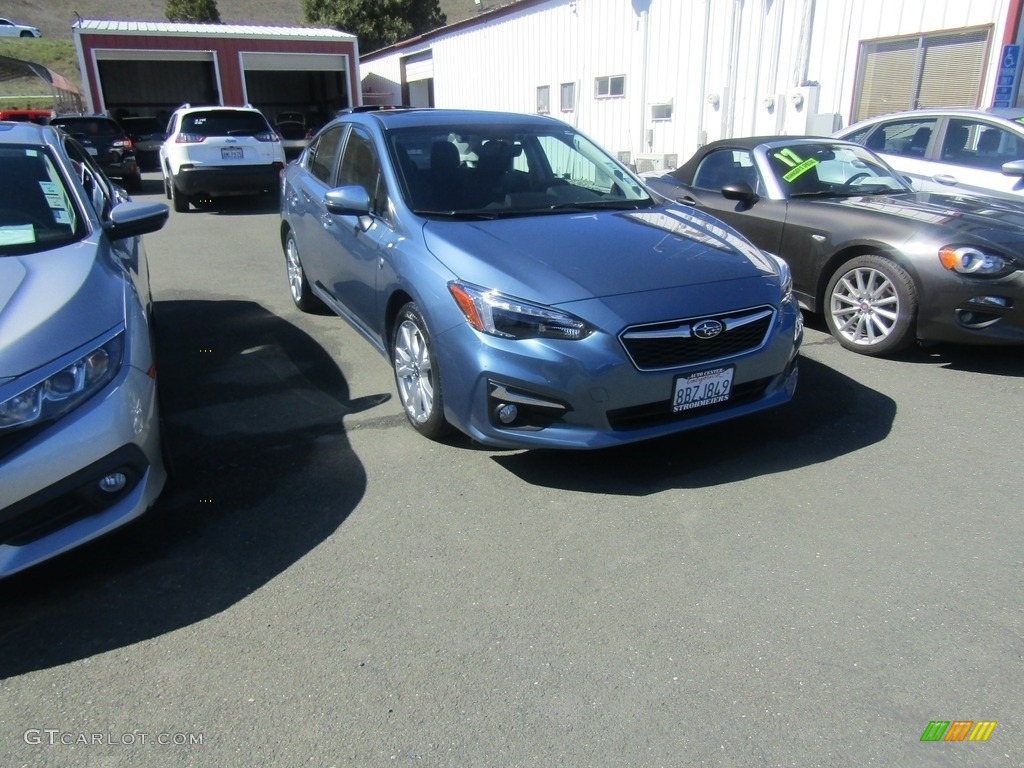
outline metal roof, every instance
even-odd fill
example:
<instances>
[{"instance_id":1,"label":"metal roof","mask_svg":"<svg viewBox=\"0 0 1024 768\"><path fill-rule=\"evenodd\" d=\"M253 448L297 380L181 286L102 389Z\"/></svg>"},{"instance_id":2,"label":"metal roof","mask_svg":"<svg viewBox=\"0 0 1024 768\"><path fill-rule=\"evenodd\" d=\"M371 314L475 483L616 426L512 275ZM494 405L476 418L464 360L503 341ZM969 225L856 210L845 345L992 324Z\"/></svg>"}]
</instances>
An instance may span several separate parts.
<instances>
[{"instance_id":1,"label":"metal roof","mask_svg":"<svg viewBox=\"0 0 1024 768\"><path fill-rule=\"evenodd\" d=\"M254 38L332 40L356 40L356 35L330 28L221 24L181 22L158 22L82 19L74 22L73 29L77 33L81 32L103 34L172 36L245 37Z\"/></svg>"}]
</instances>

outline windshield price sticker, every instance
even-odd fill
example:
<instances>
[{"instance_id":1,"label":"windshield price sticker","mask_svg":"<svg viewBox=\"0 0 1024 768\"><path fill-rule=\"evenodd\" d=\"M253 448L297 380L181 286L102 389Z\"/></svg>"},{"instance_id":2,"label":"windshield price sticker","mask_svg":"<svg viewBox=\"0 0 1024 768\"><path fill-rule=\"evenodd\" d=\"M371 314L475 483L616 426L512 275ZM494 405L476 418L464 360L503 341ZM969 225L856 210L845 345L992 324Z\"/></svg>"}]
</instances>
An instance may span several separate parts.
<instances>
[{"instance_id":1,"label":"windshield price sticker","mask_svg":"<svg viewBox=\"0 0 1024 768\"><path fill-rule=\"evenodd\" d=\"M734 367L723 367L678 377L675 382L674 394L672 400L672 412L680 412L728 401L730 397L734 371Z\"/></svg>"},{"instance_id":2,"label":"windshield price sticker","mask_svg":"<svg viewBox=\"0 0 1024 768\"><path fill-rule=\"evenodd\" d=\"M818 165L818 160L811 158L804 160L790 148L785 148L774 154L773 157L792 169L781 177L788 183L790 183L810 169Z\"/></svg>"},{"instance_id":3,"label":"windshield price sticker","mask_svg":"<svg viewBox=\"0 0 1024 768\"><path fill-rule=\"evenodd\" d=\"M818 164L817 160L812 158L805 161L781 177L786 181L790 183L797 178Z\"/></svg>"}]
</instances>

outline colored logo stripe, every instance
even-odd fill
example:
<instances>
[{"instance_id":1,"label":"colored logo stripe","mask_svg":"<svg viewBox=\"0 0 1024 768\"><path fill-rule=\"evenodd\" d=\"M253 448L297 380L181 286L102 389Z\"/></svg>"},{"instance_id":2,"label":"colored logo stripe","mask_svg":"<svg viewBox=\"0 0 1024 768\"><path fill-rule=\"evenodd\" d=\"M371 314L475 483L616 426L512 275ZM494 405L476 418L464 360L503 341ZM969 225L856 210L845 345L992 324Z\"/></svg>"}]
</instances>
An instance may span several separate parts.
<instances>
[{"instance_id":1,"label":"colored logo stripe","mask_svg":"<svg viewBox=\"0 0 1024 768\"><path fill-rule=\"evenodd\" d=\"M975 726L968 739L970 741L987 741L992 732L997 724L997 721L979 721Z\"/></svg>"},{"instance_id":2,"label":"colored logo stripe","mask_svg":"<svg viewBox=\"0 0 1024 768\"><path fill-rule=\"evenodd\" d=\"M930 721L919 740L928 742L947 741L988 741L998 721Z\"/></svg>"},{"instance_id":3,"label":"colored logo stripe","mask_svg":"<svg viewBox=\"0 0 1024 768\"><path fill-rule=\"evenodd\" d=\"M954 721L951 724L944 738L944 741L963 741L967 736L970 731L973 721Z\"/></svg>"}]
</instances>

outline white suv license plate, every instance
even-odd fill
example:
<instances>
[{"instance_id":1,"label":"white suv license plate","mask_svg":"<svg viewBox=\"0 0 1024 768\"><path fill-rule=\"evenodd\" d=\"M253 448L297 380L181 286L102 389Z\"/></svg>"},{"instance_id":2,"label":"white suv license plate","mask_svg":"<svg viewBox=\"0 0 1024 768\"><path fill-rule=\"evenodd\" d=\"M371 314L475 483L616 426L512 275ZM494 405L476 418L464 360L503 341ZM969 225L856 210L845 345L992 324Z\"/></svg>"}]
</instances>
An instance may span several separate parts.
<instances>
[{"instance_id":1,"label":"white suv license plate","mask_svg":"<svg viewBox=\"0 0 1024 768\"><path fill-rule=\"evenodd\" d=\"M728 401L731 395L734 368L730 366L697 372L678 377L675 381L672 403L672 413L680 412Z\"/></svg>"},{"instance_id":2,"label":"white suv license plate","mask_svg":"<svg viewBox=\"0 0 1024 768\"><path fill-rule=\"evenodd\" d=\"M222 159L227 160L243 159L243 149L240 147L221 147L221 153Z\"/></svg>"}]
</instances>

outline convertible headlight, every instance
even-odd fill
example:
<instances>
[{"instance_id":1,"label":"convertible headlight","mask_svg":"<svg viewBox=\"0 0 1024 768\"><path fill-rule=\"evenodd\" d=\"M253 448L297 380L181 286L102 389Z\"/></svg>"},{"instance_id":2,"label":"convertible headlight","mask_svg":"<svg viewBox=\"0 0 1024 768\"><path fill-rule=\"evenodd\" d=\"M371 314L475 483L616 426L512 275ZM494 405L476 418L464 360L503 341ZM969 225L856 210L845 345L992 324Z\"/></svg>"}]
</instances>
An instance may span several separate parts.
<instances>
[{"instance_id":1,"label":"convertible headlight","mask_svg":"<svg viewBox=\"0 0 1024 768\"><path fill-rule=\"evenodd\" d=\"M516 339L544 338L548 339L579 340L593 334L593 329L581 320L567 313L505 296L499 292L452 281L448 287L454 299L471 326L478 331L505 338Z\"/></svg>"},{"instance_id":2,"label":"convertible headlight","mask_svg":"<svg viewBox=\"0 0 1024 768\"><path fill-rule=\"evenodd\" d=\"M69 365L0 403L0 431L28 427L41 422L57 418L72 410L105 386L115 375L121 363L124 344L124 332L122 331Z\"/></svg>"},{"instance_id":3,"label":"convertible headlight","mask_svg":"<svg viewBox=\"0 0 1024 768\"><path fill-rule=\"evenodd\" d=\"M939 250L939 259L942 266L948 270L967 275L989 277L998 277L1011 273L1015 268L1013 260L1000 254L985 251L973 246L946 246Z\"/></svg>"}]
</instances>

